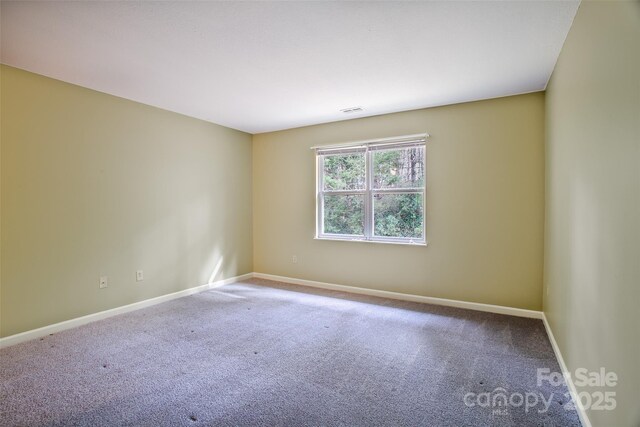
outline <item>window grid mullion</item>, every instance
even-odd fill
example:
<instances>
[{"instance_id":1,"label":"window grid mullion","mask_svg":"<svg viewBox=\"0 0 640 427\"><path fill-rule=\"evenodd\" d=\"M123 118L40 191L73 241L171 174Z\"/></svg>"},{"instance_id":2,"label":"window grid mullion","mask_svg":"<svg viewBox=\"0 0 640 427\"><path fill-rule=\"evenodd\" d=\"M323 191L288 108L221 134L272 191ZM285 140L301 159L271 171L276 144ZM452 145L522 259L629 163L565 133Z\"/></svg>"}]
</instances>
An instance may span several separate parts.
<instances>
[{"instance_id":1,"label":"window grid mullion","mask_svg":"<svg viewBox=\"0 0 640 427\"><path fill-rule=\"evenodd\" d=\"M324 185L324 155L318 157L318 191L317 198L318 202L317 223L318 230L320 235L324 235L324 197L323 193Z\"/></svg>"},{"instance_id":2,"label":"window grid mullion","mask_svg":"<svg viewBox=\"0 0 640 427\"><path fill-rule=\"evenodd\" d=\"M366 194L366 190L324 190L320 192L328 195L364 195Z\"/></svg>"},{"instance_id":3,"label":"window grid mullion","mask_svg":"<svg viewBox=\"0 0 640 427\"><path fill-rule=\"evenodd\" d=\"M365 239L371 239L373 232L373 209L372 188L373 179L372 156L371 150L367 147L365 154L365 172L366 186L365 184L366 191L365 214Z\"/></svg>"},{"instance_id":4,"label":"window grid mullion","mask_svg":"<svg viewBox=\"0 0 640 427\"><path fill-rule=\"evenodd\" d=\"M386 189L372 189L371 191L375 194L419 194L424 192L424 188L388 188Z\"/></svg>"}]
</instances>

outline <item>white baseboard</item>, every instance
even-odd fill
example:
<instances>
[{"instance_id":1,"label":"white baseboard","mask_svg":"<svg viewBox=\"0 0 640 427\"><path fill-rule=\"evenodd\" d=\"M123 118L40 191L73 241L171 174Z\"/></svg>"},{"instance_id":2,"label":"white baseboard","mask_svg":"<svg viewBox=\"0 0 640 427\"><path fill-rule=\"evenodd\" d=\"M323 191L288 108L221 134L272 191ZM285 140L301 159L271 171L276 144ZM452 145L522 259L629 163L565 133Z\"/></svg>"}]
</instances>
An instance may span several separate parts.
<instances>
[{"instance_id":1,"label":"white baseboard","mask_svg":"<svg viewBox=\"0 0 640 427\"><path fill-rule=\"evenodd\" d=\"M306 286L347 292L400 300L461 308L508 315L538 319L542 319L542 312L538 311L515 308L510 307L478 303L408 294L389 291L378 290L349 286L293 278L255 272L252 277Z\"/></svg>"},{"instance_id":2,"label":"white baseboard","mask_svg":"<svg viewBox=\"0 0 640 427\"><path fill-rule=\"evenodd\" d=\"M502 306L454 300L408 294L327 283L287 277L255 272L242 275L191 288L107 310L72 319L32 330L9 336L0 339L0 348L6 347L92 322L162 303L236 282L249 279L253 277L318 288L334 290L400 300L446 306L538 319L544 319L543 312ZM557 348L545 319L545 325L559 360L562 361Z\"/></svg>"},{"instance_id":3,"label":"white baseboard","mask_svg":"<svg viewBox=\"0 0 640 427\"><path fill-rule=\"evenodd\" d=\"M93 322L158 304L226 285L232 283L252 278L254 273L249 273L242 275L233 277L226 279L164 295L115 308L61 322L36 329L1 338L0 339L0 348L6 347L30 340L38 338Z\"/></svg>"},{"instance_id":4,"label":"white baseboard","mask_svg":"<svg viewBox=\"0 0 640 427\"><path fill-rule=\"evenodd\" d=\"M544 312L494 305L422 296L387 291L377 290L341 285L273 275L255 272L252 277L306 286L361 294L408 301L454 307L501 314L538 319L542 320L551 344L563 374L583 427L593 427L578 396L577 390L560 351Z\"/></svg>"},{"instance_id":5,"label":"white baseboard","mask_svg":"<svg viewBox=\"0 0 640 427\"><path fill-rule=\"evenodd\" d=\"M592 427L586 412L579 399L577 391L548 322L544 312L503 306L407 294L389 291L371 289L314 281L254 272L222 280L149 299L54 324L6 337L0 339L0 348L6 347L61 331L77 327L82 325L169 301L251 278L258 278L305 286L407 301L453 307L542 320L554 352L567 383L568 388L576 407L581 422L584 427Z\"/></svg>"},{"instance_id":6,"label":"white baseboard","mask_svg":"<svg viewBox=\"0 0 640 427\"><path fill-rule=\"evenodd\" d=\"M542 314L542 319L548 336L556 357L560 366L561 370L575 406L578 413L578 415L583 427L592 427L592 426L585 409L578 397L578 393L574 383L573 378L565 363L552 331L544 312Z\"/></svg>"}]
</instances>

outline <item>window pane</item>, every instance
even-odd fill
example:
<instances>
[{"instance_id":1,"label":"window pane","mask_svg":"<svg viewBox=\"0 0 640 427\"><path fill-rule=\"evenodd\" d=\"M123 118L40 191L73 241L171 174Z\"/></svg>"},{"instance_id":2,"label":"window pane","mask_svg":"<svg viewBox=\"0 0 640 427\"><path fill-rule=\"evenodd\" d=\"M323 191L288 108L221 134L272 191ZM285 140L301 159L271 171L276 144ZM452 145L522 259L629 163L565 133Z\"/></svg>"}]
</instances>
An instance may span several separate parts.
<instances>
[{"instance_id":1,"label":"window pane","mask_svg":"<svg viewBox=\"0 0 640 427\"><path fill-rule=\"evenodd\" d=\"M359 190L364 189L365 183L365 154L362 152L358 153L324 155L324 174L323 178L324 184L324 190Z\"/></svg>"},{"instance_id":2,"label":"window pane","mask_svg":"<svg viewBox=\"0 0 640 427\"><path fill-rule=\"evenodd\" d=\"M364 235L364 195L324 195L324 234L339 234Z\"/></svg>"},{"instance_id":3,"label":"window pane","mask_svg":"<svg viewBox=\"0 0 640 427\"><path fill-rule=\"evenodd\" d=\"M374 232L375 236L392 237L417 238L422 238L423 234L423 194L411 193L413 194L374 194Z\"/></svg>"},{"instance_id":4,"label":"window pane","mask_svg":"<svg viewBox=\"0 0 640 427\"><path fill-rule=\"evenodd\" d=\"M424 186L424 147L412 147L408 148L391 150L381 150L373 152L373 173L374 181L373 188L379 189L388 188L419 188Z\"/></svg>"}]
</instances>

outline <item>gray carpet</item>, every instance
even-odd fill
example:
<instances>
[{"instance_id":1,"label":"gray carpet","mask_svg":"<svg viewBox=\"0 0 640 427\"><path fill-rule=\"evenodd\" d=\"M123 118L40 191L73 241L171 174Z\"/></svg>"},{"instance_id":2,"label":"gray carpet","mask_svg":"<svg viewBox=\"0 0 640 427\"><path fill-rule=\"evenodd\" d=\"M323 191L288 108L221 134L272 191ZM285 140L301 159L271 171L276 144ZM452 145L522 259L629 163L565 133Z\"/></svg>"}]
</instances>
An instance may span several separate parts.
<instances>
[{"instance_id":1,"label":"gray carpet","mask_svg":"<svg viewBox=\"0 0 640 427\"><path fill-rule=\"evenodd\" d=\"M470 426L494 425L543 426L579 426L576 410L567 410L566 387L536 386L536 367L560 371L540 320L536 320L312 289L255 279L151 307L0 350L0 426L100 425L171 426L225 425ZM554 395L546 412L542 403L527 410L514 395L528 392ZM501 386L513 401L513 406L482 406L481 392L489 392L492 401Z\"/></svg>"}]
</instances>

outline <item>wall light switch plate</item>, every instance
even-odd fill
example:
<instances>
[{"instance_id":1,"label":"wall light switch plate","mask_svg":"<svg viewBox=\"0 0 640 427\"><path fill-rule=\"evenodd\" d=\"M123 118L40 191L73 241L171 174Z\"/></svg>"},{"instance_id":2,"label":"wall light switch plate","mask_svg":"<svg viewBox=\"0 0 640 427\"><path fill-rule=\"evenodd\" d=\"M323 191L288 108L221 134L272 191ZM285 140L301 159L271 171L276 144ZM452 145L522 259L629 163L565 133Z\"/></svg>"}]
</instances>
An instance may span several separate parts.
<instances>
[{"instance_id":1,"label":"wall light switch plate","mask_svg":"<svg viewBox=\"0 0 640 427\"><path fill-rule=\"evenodd\" d=\"M136 270L136 281L143 281L144 279L143 272L142 270L138 270L137 272Z\"/></svg>"},{"instance_id":2,"label":"wall light switch plate","mask_svg":"<svg viewBox=\"0 0 640 427\"><path fill-rule=\"evenodd\" d=\"M101 276L99 280L99 288L107 288L108 286L108 277L106 276Z\"/></svg>"}]
</instances>

